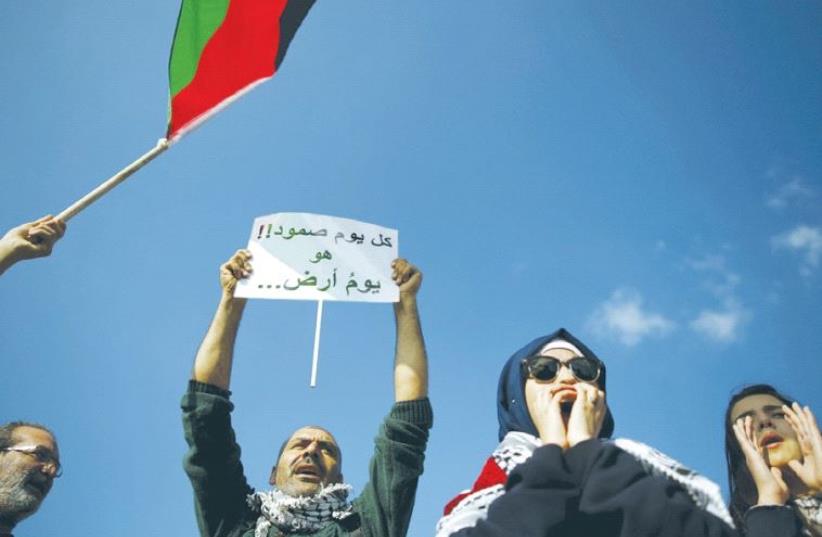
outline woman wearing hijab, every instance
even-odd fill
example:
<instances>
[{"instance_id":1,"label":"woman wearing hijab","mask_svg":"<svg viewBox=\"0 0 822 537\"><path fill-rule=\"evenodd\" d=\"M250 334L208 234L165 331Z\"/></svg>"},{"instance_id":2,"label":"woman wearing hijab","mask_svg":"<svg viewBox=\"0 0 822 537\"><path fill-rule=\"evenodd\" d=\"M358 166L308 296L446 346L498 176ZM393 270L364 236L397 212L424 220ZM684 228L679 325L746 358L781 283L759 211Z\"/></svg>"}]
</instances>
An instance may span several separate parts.
<instances>
[{"instance_id":1,"label":"woman wearing hijab","mask_svg":"<svg viewBox=\"0 0 822 537\"><path fill-rule=\"evenodd\" d=\"M631 537L658 536L731 537L737 535L717 485L649 447L627 439L609 440L615 425L606 401L606 365L588 348L563 328L552 334L538 338L515 353L504 366L499 382L497 402L500 444L487 461L473 487L451 500L437 526L437 536L486 537L576 537ZM767 510L755 513L751 525L763 531L755 537L796 537L797 524L793 513Z\"/></svg>"},{"instance_id":2,"label":"woman wearing hijab","mask_svg":"<svg viewBox=\"0 0 822 537\"><path fill-rule=\"evenodd\" d=\"M756 510L781 508L795 511L802 523L803 536L822 537L822 438L815 418L809 407L802 407L766 383L747 387L732 396L725 415L725 436L731 501L730 510L736 524L748 536L756 530L747 518Z\"/></svg>"}]
</instances>

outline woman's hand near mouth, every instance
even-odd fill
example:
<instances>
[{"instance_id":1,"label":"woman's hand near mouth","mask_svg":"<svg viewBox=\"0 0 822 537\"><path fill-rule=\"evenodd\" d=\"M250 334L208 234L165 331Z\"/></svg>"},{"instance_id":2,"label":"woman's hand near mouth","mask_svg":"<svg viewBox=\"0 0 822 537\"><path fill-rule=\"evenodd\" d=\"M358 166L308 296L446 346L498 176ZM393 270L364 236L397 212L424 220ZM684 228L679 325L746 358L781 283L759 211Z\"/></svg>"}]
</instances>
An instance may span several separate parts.
<instances>
[{"instance_id":1,"label":"woman's hand near mouth","mask_svg":"<svg viewBox=\"0 0 822 537\"><path fill-rule=\"evenodd\" d=\"M594 386L578 382L575 387L577 393L568 422L567 440L570 448L585 440L596 438L599 434L606 413L605 408L605 395L603 391Z\"/></svg>"},{"instance_id":2,"label":"woman's hand near mouth","mask_svg":"<svg viewBox=\"0 0 822 537\"><path fill-rule=\"evenodd\" d=\"M807 488L809 494L817 494L822 492L822 436L815 418L809 407L801 407L795 402L792 409L787 406L782 407L788 421L796 433L799 443L803 458L801 463L795 460L789 461L788 465Z\"/></svg>"},{"instance_id":3,"label":"woman's hand near mouth","mask_svg":"<svg viewBox=\"0 0 822 537\"><path fill-rule=\"evenodd\" d=\"M541 390L537 395L535 403L535 414L534 424L539 434L540 439L544 445L553 444L558 446L564 450L568 447L564 422L561 407L561 402L563 399L565 390L556 391L552 390Z\"/></svg>"},{"instance_id":4,"label":"woman's hand near mouth","mask_svg":"<svg viewBox=\"0 0 822 537\"><path fill-rule=\"evenodd\" d=\"M737 420L733 425L733 430L739 445L745 457L747 466L755 483L758 495L757 505L784 505L791 494L779 468L769 467L765 460L763 452L764 448L757 443L750 415Z\"/></svg>"}]
</instances>

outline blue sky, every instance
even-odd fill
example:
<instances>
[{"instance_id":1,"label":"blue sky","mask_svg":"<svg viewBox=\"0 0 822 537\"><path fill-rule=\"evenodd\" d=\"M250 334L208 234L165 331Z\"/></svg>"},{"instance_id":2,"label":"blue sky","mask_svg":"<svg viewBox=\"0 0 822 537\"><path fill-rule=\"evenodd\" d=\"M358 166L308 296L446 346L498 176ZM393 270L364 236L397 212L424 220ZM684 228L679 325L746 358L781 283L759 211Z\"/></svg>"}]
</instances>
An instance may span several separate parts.
<instances>
[{"instance_id":1,"label":"blue sky","mask_svg":"<svg viewBox=\"0 0 822 537\"><path fill-rule=\"evenodd\" d=\"M499 368L510 354L531 339L564 325L592 347L608 365L608 395L619 435L649 443L723 484L722 415L730 392L746 383L768 380L822 413L822 305L822 44L820 3L614 3L475 0L437 3L317 2L294 41L278 76L231 106L74 220L50 259L15 266L0 279L3 372L0 378L0 421L20 418L44 422L56 430L66 470L37 515L19 525L17 535L190 535L196 533L190 489L179 464L184 450L178 406L197 347L219 298L217 266L246 241L254 217L275 212L306 211L358 219L400 230L400 252L425 271L420 303L431 366L431 398L437 415L409 535L429 535L446 500L471 483L496 441L495 389ZM63 208L153 145L166 129L167 58L179 4L166 1L88 0L82 3L4 2L0 6L0 123L1 229ZM249 480L262 488L281 440L298 425L318 422L333 430L345 451L345 476L360 490L377 425L392 403L393 320L390 305L326 304L317 389L308 388L315 305L307 302L251 302L239 334L234 373L235 423Z\"/></svg>"}]
</instances>

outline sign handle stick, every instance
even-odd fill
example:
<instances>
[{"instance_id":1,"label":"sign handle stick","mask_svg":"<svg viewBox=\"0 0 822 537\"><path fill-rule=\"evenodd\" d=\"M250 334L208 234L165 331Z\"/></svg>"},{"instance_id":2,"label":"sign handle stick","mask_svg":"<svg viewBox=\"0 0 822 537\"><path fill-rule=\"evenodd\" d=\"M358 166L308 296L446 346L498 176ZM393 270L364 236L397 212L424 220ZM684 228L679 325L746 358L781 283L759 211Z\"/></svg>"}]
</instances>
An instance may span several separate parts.
<instances>
[{"instance_id":1,"label":"sign handle stick","mask_svg":"<svg viewBox=\"0 0 822 537\"><path fill-rule=\"evenodd\" d=\"M318 300L317 307L315 332L313 352L310 387L316 387L316 382L319 350L320 336L322 320L323 304L323 300Z\"/></svg>"}]
</instances>

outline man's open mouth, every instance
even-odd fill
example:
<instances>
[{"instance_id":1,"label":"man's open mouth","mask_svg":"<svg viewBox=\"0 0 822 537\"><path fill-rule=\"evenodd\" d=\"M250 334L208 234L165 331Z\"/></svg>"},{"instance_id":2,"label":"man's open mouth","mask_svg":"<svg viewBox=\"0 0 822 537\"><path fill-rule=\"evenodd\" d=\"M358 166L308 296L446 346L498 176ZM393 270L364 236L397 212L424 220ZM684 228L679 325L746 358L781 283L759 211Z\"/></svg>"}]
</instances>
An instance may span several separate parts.
<instances>
[{"instance_id":1,"label":"man's open mouth","mask_svg":"<svg viewBox=\"0 0 822 537\"><path fill-rule=\"evenodd\" d=\"M319 470L316 466L308 465L302 465L295 468L294 475L304 478L312 480L319 480L320 476Z\"/></svg>"}]
</instances>

